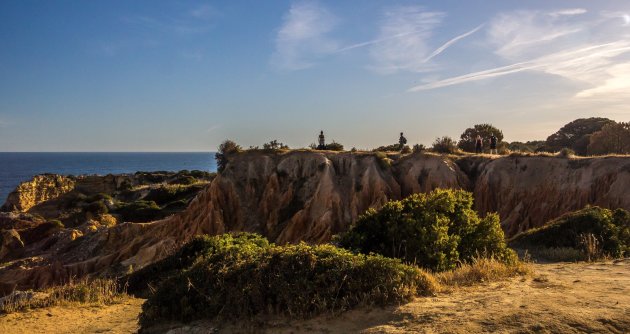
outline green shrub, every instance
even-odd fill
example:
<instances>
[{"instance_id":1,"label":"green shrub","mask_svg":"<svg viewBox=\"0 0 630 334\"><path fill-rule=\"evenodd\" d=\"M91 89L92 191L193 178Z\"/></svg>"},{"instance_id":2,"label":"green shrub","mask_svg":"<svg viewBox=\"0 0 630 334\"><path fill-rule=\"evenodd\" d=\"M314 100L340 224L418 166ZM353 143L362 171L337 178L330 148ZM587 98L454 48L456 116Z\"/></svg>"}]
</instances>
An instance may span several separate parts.
<instances>
[{"instance_id":1,"label":"green shrub","mask_svg":"<svg viewBox=\"0 0 630 334\"><path fill-rule=\"evenodd\" d=\"M375 156L377 160L377 162L382 170L386 170L390 168L391 166L391 159L388 158L387 154L386 154L383 152L379 151L375 153Z\"/></svg>"},{"instance_id":2,"label":"green shrub","mask_svg":"<svg viewBox=\"0 0 630 334\"><path fill-rule=\"evenodd\" d=\"M571 158L575 156L575 151L571 150L573 149L566 148L562 148L557 154L558 157L565 158Z\"/></svg>"},{"instance_id":3,"label":"green shrub","mask_svg":"<svg viewBox=\"0 0 630 334\"><path fill-rule=\"evenodd\" d=\"M453 139L447 136L444 136L440 138L435 138L437 139L433 142L432 149L433 151L439 153L446 153L451 154L457 152L458 150L456 143Z\"/></svg>"},{"instance_id":4,"label":"green shrub","mask_svg":"<svg viewBox=\"0 0 630 334\"><path fill-rule=\"evenodd\" d=\"M401 151L402 148L400 144L398 143L394 144L385 146L381 146L373 150L375 152L396 152Z\"/></svg>"},{"instance_id":5,"label":"green shrub","mask_svg":"<svg viewBox=\"0 0 630 334\"><path fill-rule=\"evenodd\" d=\"M54 219L47 222L50 224L51 224L56 227L60 229L66 228L65 227L64 225L60 220Z\"/></svg>"},{"instance_id":6,"label":"green shrub","mask_svg":"<svg viewBox=\"0 0 630 334\"><path fill-rule=\"evenodd\" d=\"M163 205L177 200L193 196L201 190L205 185L191 185L187 186L165 186L153 189L144 197L144 201L154 201L159 205Z\"/></svg>"},{"instance_id":7,"label":"green shrub","mask_svg":"<svg viewBox=\"0 0 630 334\"><path fill-rule=\"evenodd\" d=\"M413 153L418 153L422 152L426 150L426 147L422 144L415 144L413 147Z\"/></svg>"},{"instance_id":8,"label":"green shrub","mask_svg":"<svg viewBox=\"0 0 630 334\"><path fill-rule=\"evenodd\" d=\"M342 151L344 150L344 146L341 144L334 141L333 142L326 145L326 150L335 151Z\"/></svg>"},{"instance_id":9,"label":"green shrub","mask_svg":"<svg viewBox=\"0 0 630 334\"><path fill-rule=\"evenodd\" d=\"M185 264L192 263L191 267L177 272L163 282L144 304L139 323L144 326L159 320L171 320L188 321L201 318L219 318L227 319L250 318L257 315L280 314L295 318L309 317L325 312L340 312L361 304L373 304L382 305L407 301L419 294L433 292L436 286L431 276L417 268L401 264L399 260L385 258L381 256L355 255L348 251L329 245L310 246L303 243L297 245L277 246L260 242L258 237L246 234L236 236L227 235L206 237L198 251L199 256L194 260L187 259ZM180 261L176 266L184 267Z\"/></svg>"},{"instance_id":10,"label":"green shrub","mask_svg":"<svg viewBox=\"0 0 630 334\"><path fill-rule=\"evenodd\" d=\"M108 213L108 208L103 201L104 200L98 200L93 202L92 202L85 206L84 208L84 212L89 212L93 214L94 215L99 215Z\"/></svg>"},{"instance_id":11,"label":"green shrub","mask_svg":"<svg viewBox=\"0 0 630 334\"><path fill-rule=\"evenodd\" d=\"M153 201L148 201L140 200L135 202L127 203L122 203L117 206L115 213L121 215L122 220L126 222L145 222L154 220L158 219L162 217L162 211L160 207Z\"/></svg>"},{"instance_id":12,"label":"green shrub","mask_svg":"<svg viewBox=\"0 0 630 334\"><path fill-rule=\"evenodd\" d=\"M534 254L537 248L571 248L579 250L586 256L592 255L591 245L584 242L584 238L588 238L590 234L595 237L602 256L621 257L630 255L630 213L622 209L611 210L593 206L561 216L541 228L533 229L515 236L510 240L510 244L517 248L532 249Z\"/></svg>"},{"instance_id":13,"label":"green shrub","mask_svg":"<svg viewBox=\"0 0 630 334\"><path fill-rule=\"evenodd\" d=\"M515 253L506 246L503 232L500 227L498 214L489 214L481 220L472 208L473 202L472 193L460 190L442 190L438 189L428 194L415 194L400 201L389 201L380 210L369 209L346 233L336 236L336 242L343 247L366 254L374 252L389 257L401 258L408 263L413 263L425 268L440 271L451 269L460 261L467 262L478 256L491 256L506 262L515 261Z\"/></svg>"},{"instance_id":14,"label":"green shrub","mask_svg":"<svg viewBox=\"0 0 630 334\"><path fill-rule=\"evenodd\" d=\"M249 244L253 244L261 248L265 248L269 246L269 242L263 237L259 235L246 233L234 234L236 235L225 234L220 237L212 237L205 235L195 237L172 255L164 259L149 265L133 273L124 279L128 285L128 292L142 295L149 287L157 287L159 283L166 279L179 273L181 270L189 268L195 261L203 259L218 252L219 251L236 245Z\"/></svg>"}]
</instances>

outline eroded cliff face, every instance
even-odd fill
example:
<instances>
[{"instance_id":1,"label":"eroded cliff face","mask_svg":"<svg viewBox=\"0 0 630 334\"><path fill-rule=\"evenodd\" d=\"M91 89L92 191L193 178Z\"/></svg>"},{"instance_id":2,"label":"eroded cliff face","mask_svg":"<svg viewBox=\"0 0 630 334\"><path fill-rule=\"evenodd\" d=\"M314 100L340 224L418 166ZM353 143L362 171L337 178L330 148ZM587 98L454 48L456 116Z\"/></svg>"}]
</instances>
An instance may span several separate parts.
<instances>
[{"instance_id":1,"label":"eroded cliff face","mask_svg":"<svg viewBox=\"0 0 630 334\"><path fill-rule=\"evenodd\" d=\"M576 158L572 159L538 156L533 157L506 157L492 160L479 166L477 170L479 175L474 184L474 194L477 210L481 212L496 212L500 214L502 226L508 237L529 229L542 226L547 222L565 213L581 209L589 204L610 208L619 208L630 209L630 157Z\"/></svg>"},{"instance_id":2,"label":"eroded cliff face","mask_svg":"<svg viewBox=\"0 0 630 334\"><path fill-rule=\"evenodd\" d=\"M233 155L225 171L194 199L185 211L160 221L140 224L125 223L68 241L71 237L58 232L56 243L44 240L38 244L25 247L24 257L0 268L0 289L40 287L64 281L71 277L103 273L119 273L157 261L197 234L216 234L233 231L258 232L278 243L305 241L313 243L326 242L335 234L345 230L369 207L377 208L390 199L399 199L416 192L427 192L436 188L461 188L474 192L477 209L482 213L496 211L500 212L503 226L508 235L540 225L568 211L579 209L587 204L630 209L630 157L571 159L538 156L489 158L469 157L452 158L430 154L415 154L402 157L392 155L393 162L380 159L371 153L348 153L293 151L284 153L245 152Z\"/></svg>"},{"instance_id":3,"label":"eroded cliff face","mask_svg":"<svg viewBox=\"0 0 630 334\"><path fill-rule=\"evenodd\" d=\"M43 202L57 197L73 190L75 186L75 180L74 178L53 174L36 175L31 181L21 183L14 191L9 194L6 203L1 207L2 211L19 211L24 212Z\"/></svg>"}]
</instances>

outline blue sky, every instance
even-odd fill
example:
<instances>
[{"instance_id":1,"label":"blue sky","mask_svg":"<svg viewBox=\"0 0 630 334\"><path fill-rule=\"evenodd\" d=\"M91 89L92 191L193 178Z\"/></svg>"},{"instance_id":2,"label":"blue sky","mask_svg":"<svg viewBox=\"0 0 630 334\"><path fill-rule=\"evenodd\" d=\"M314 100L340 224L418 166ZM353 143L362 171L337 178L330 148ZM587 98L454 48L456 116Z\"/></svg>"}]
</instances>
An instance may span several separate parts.
<instances>
[{"instance_id":1,"label":"blue sky","mask_svg":"<svg viewBox=\"0 0 630 334\"><path fill-rule=\"evenodd\" d=\"M622 121L630 121L630 1L211 1L15 1L0 1L0 151L214 151L223 139L230 138L247 147L276 139L298 148L314 143L319 130L347 147L370 148L396 142L400 131L404 131L410 143L430 144L436 136L448 135L457 138L467 126L488 122L504 130L506 141L543 139L574 118L596 116Z\"/></svg>"}]
</instances>

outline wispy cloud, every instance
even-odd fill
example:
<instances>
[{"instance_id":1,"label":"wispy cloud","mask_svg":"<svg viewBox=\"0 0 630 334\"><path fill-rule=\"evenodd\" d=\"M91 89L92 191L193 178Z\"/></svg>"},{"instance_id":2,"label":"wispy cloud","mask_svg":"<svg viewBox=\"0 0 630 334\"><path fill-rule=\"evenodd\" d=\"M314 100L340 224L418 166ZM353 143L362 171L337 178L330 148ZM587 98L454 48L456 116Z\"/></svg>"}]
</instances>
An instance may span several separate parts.
<instances>
[{"instance_id":1,"label":"wispy cloud","mask_svg":"<svg viewBox=\"0 0 630 334\"><path fill-rule=\"evenodd\" d=\"M630 54L630 40L627 35L595 19L575 21L575 17L586 12L576 9L551 13L523 11L499 14L491 23L488 32L489 45L494 46L494 53L511 63L511 64L465 74L426 83L412 87L408 91L421 91L487 79L527 71L535 71L560 76L592 87L576 92L575 98L603 98L621 94L626 91L630 91L630 62L627 58Z\"/></svg>"},{"instance_id":2,"label":"wispy cloud","mask_svg":"<svg viewBox=\"0 0 630 334\"><path fill-rule=\"evenodd\" d=\"M280 68L290 70L298 70L308 68L314 65L315 61L324 55L332 53L339 49L338 42L328 36L337 23L336 17L320 4L316 2L299 2L291 5L288 13L284 16L283 23L277 33L275 40L275 50L271 60L274 65Z\"/></svg>"},{"instance_id":3,"label":"wispy cloud","mask_svg":"<svg viewBox=\"0 0 630 334\"><path fill-rule=\"evenodd\" d=\"M521 11L498 14L490 23L487 32L489 43L496 47L495 53L504 58L513 60L538 56L550 50L557 50L571 46L573 41L564 38L584 30L584 22L573 16L561 15L549 15L549 13L538 11Z\"/></svg>"},{"instance_id":4,"label":"wispy cloud","mask_svg":"<svg viewBox=\"0 0 630 334\"><path fill-rule=\"evenodd\" d=\"M394 7L386 12L380 26L379 36L375 40L379 43L371 43L370 53L374 62L372 68L378 72L386 74L395 73L401 71L423 72L434 68L424 61L433 50L429 44L434 28L440 24L445 16L445 13L426 11L423 7L417 6Z\"/></svg>"},{"instance_id":5,"label":"wispy cloud","mask_svg":"<svg viewBox=\"0 0 630 334\"><path fill-rule=\"evenodd\" d=\"M617 42L591 46L578 49L555 53L529 61L522 62L467 74L446 79L436 81L410 88L409 91L419 91L449 86L468 82L481 80L516 73L529 70L536 70L558 75L577 80L586 81L593 78L602 67L609 64L611 59L620 55L630 52L630 42L619 41Z\"/></svg>"},{"instance_id":6,"label":"wispy cloud","mask_svg":"<svg viewBox=\"0 0 630 334\"><path fill-rule=\"evenodd\" d=\"M220 14L214 7L204 4L186 11L171 15L158 17L143 15L127 16L122 18L123 22L136 25L166 33L185 35L200 34L205 33L212 29L215 19Z\"/></svg>"},{"instance_id":7,"label":"wispy cloud","mask_svg":"<svg viewBox=\"0 0 630 334\"><path fill-rule=\"evenodd\" d=\"M485 25L483 24L482 24L463 34L457 36L448 41L441 46L428 56L423 62L427 62L433 58L441 53L449 47L459 41L473 34L479 30Z\"/></svg>"},{"instance_id":8,"label":"wispy cloud","mask_svg":"<svg viewBox=\"0 0 630 334\"><path fill-rule=\"evenodd\" d=\"M210 126L206 131L207 133L211 133L218 129L220 129L222 126L222 124L217 124Z\"/></svg>"},{"instance_id":9,"label":"wispy cloud","mask_svg":"<svg viewBox=\"0 0 630 334\"><path fill-rule=\"evenodd\" d=\"M587 13L587 10L583 8L573 8L569 9L564 9L548 13L548 15L552 16L553 17L562 16L566 16L579 15Z\"/></svg>"}]
</instances>

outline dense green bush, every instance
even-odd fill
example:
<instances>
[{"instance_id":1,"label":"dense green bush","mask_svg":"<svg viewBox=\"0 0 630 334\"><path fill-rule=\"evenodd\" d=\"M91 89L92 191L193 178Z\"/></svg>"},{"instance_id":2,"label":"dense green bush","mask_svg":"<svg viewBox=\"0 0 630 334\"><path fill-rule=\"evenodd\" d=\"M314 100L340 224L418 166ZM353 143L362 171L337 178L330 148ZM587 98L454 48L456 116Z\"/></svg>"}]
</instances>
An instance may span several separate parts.
<instances>
[{"instance_id":1,"label":"dense green bush","mask_svg":"<svg viewBox=\"0 0 630 334\"><path fill-rule=\"evenodd\" d=\"M140 322L143 326L158 320L182 320L187 321L200 318L245 318L272 313L287 315L294 318L309 317L325 312L340 312L361 304L374 304L381 305L406 301L419 294L433 292L436 286L430 275L415 267L404 265L398 260L377 256L355 255L348 251L329 245L310 246L303 243L297 245L277 246L261 242L258 237L247 234L232 236L227 234L196 241L195 252L189 252L195 259L172 260L165 267L175 270L175 274L164 280L144 304ZM176 270L190 264L193 266L183 270Z\"/></svg>"},{"instance_id":2,"label":"dense green bush","mask_svg":"<svg viewBox=\"0 0 630 334\"><path fill-rule=\"evenodd\" d=\"M127 203L123 203L119 204L116 208L115 213L121 215L122 220L126 222L145 222L154 220L162 218L162 211L160 207L153 201L148 201L140 200L135 202Z\"/></svg>"},{"instance_id":3,"label":"dense green bush","mask_svg":"<svg viewBox=\"0 0 630 334\"><path fill-rule=\"evenodd\" d=\"M142 295L150 287L156 287L164 280L179 273L184 269L189 268L194 262L205 258L227 248L244 244L252 244L264 249L270 246L266 238L255 234L242 233L237 235L226 234L219 237L212 237L205 235L195 237L172 255L164 259L149 265L135 272L124 278L128 285L128 292Z\"/></svg>"},{"instance_id":4,"label":"dense green bush","mask_svg":"<svg viewBox=\"0 0 630 334\"><path fill-rule=\"evenodd\" d=\"M584 253L588 251L585 247L584 240L585 236L594 236L601 255L615 257L630 256L630 213L622 209L611 210L593 206L561 216L540 228L530 230L513 237L509 243L515 247L534 250L541 248L549 248L553 249L568 248L577 249Z\"/></svg>"},{"instance_id":5,"label":"dense green bush","mask_svg":"<svg viewBox=\"0 0 630 334\"><path fill-rule=\"evenodd\" d=\"M428 194L415 194L400 201L389 201L380 210L370 209L346 232L336 237L336 242L343 247L366 254L374 252L389 257L401 258L408 263L413 263L425 268L441 271L454 268L459 261L467 262L478 256L492 256L500 260L508 262L516 260L514 252L506 246L503 232L500 227L498 214L489 214L481 220L472 208L473 202L472 193L460 190L442 190L438 189Z\"/></svg>"}]
</instances>

